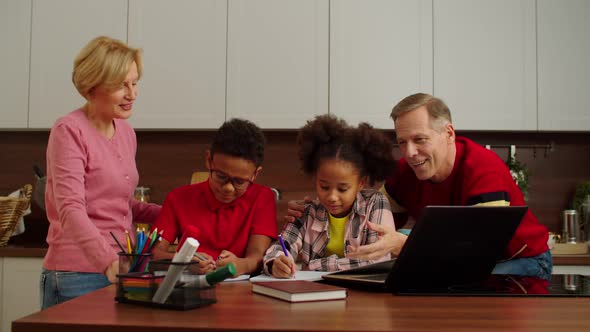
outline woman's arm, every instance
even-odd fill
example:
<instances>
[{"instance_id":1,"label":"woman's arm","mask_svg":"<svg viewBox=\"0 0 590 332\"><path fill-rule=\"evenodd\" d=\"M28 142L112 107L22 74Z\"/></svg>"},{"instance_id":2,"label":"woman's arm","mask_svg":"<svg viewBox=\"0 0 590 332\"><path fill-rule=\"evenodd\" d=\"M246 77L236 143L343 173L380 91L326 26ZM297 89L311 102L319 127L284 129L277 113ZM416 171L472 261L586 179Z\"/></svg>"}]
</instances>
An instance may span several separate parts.
<instances>
[{"instance_id":1,"label":"woman's arm","mask_svg":"<svg viewBox=\"0 0 590 332\"><path fill-rule=\"evenodd\" d=\"M153 224L158 216L161 210L161 206L153 203L146 203L142 202L132 199L130 203L133 216L133 221L137 223Z\"/></svg>"}]
</instances>

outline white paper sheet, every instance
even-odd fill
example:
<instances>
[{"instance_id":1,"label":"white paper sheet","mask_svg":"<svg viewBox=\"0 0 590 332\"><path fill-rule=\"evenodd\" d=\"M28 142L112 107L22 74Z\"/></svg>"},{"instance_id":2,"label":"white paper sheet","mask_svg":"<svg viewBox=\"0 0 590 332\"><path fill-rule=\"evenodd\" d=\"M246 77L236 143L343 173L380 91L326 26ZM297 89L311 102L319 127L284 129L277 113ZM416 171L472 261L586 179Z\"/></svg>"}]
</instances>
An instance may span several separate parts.
<instances>
[{"instance_id":1,"label":"white paper sheet","mask_svg":"<svg viewBox=\"0 0 590 332\"><path fill-rule=\"evenodd\" d=\"M279 281L298 280L302 280L315 281L322 280L322 275L328 274L332 272L314 271L296 271L294 278L281 279L272 277L265 274L261 274L255 277L249 279L251 282L264 281Z\"/></svg>"},{"instance_id":2,"label":"white paper sheet","mask_svg":"<svg viewBox=\"0 0 590 332\"><path fill-rule=\"evenodd\" d=\"M249 274L243 274L245 275L241 275L235 278L227 278L222 282L229 282L242 281L247 280L251 277L250 276Z\"/></svg>"}]
</instances>

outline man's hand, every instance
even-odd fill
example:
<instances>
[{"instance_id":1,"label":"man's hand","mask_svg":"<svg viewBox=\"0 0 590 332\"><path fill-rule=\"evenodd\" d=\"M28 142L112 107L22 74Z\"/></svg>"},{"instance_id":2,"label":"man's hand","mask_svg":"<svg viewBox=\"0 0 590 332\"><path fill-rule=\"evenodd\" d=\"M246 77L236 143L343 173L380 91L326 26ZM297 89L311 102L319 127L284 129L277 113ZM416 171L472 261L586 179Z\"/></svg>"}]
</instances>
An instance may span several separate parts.
<instances>
[{"instance_id":1,"label":"man's hand","mask_svg":"<svg viewBox=\"0 0 590 332\"><path fill-rule=\"evenodd\" d=\"M118 259L114 261L105 269L104 274L112 284L117 282L117 275L119 272L119 261Z\"/></svg>"},{"instance_id":2,"label":"man's hand","mask_svg":"<svg viewBox=\"0 0 590 332\"><path fill-rule=\"evenodd\" d=\"M287 222L293 222L298 218L302 216L305 209L304 203L311 203L312 199L308 196L304 196L304 200L292 200L288 202L287 211L287 216L284 216L284 221Z\"/></svg>"},{"instance_id":3,"label":"man's hand","mask_svg":"<svg viewBox=\"0 0 590 332\"><path fill-rule=\"evenodd\" d=\"M296 269L296 265L293 260L289 257L282 255L274 259L271 272L273 277L278 278L291 278L295 273Z\"/></svg>"},{"instance_id":4,"label":"man's hand","mask_svg":"<svg viewBox=\"0 0 590 332\"><path fill-rule=\"evenodd\" d=\"M349 258L371 260L379 259L389 253L395 256L397 256L405 243L407 236L397 232L393 227L369 222L367 224L370 229L379 233L377 241L371 244L356 247L348 246L348 252L347 257Z\"/></svg>"}]
</instances>

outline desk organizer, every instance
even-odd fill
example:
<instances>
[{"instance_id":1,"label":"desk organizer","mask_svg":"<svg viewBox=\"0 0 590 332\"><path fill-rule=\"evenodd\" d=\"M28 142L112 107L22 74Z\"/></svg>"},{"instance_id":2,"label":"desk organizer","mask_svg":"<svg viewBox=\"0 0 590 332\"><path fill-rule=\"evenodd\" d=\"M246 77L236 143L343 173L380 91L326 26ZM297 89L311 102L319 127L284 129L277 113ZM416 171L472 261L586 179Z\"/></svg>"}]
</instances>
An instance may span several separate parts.
<instances>
[{"instance_id":1,"label":"desk organizer","mask_svg":"<svg viewBox=\"0 0 590 332\"><path fill-rule=\"evenodd\" d=\"M192 272L191 265L199 264L195 262L183 263L171 263L169 259L150 262L150 271L145 273L140 272L123 274L118 274L117 292L115 300L120 303L127 303L148 306L158 308L178 310L187 310L196 308L211 304L216 303L216 298L215 287L202 288L187 286L187 281L193 280L199 276ZM152 299L165 277L165 273L171 265L180 265L184 266L184 271L173 290L164 303L157 303L152 301Z\"/></svg>"}]
</instances>

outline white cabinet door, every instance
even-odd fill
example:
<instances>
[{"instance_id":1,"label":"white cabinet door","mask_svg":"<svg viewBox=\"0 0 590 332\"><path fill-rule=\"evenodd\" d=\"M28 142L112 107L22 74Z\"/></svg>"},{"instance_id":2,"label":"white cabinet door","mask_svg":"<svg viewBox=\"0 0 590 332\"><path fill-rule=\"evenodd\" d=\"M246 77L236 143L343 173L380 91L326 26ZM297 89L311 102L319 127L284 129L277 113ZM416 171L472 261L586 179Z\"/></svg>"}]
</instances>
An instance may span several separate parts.
<instances>
[{"instance_id":1,"label":"white cabinet door","mask_svg":"<svg viewBox=\"0 0 590 332\"><path fill-rule=\"evenodd\" d=\"M539 130L557 130L590 131L590 101L588 97L590 90L590 19L590 1L584 0L555 1L550 0L538 0L537 4L538 44L538 70Z\"/></svg>"},{"instance_id":2,"label":"white cabinet door","mask_svg":"<svg viewBox=\"0 0 590 332\"><path fill-rule=\"evenodd\" d=\"M227 118L239 117L249 119L264 128L297 128L316 115L328 112L328 32L329 5L328 0L288 0L284 1L268 0L230 0L228 4L227 95Z\"/></svg>"},{"instance_id":3,"label":"white cabinet door","mask_svg":"<svg viewBox=\"0 0 590 332\"><path fill-rule=\"evenodd\" d=\"M144 49L144 69L143 76L139 83L139 96L135 105L135 113L130 121L135 128L218 128L225 120L225 91L227 2L215 0L183 0L174 2L155 0L130 0L129 13L129 44Z\"/></svg>"},{"instance_id":4,"label":"white cabinet door","mask_svg":"<svg viewBox=\"0 0 590 332\"><path fill-rule=\"evenodd\" d=\"M456 128L462 130L537 130L536 79L536 67L535 0L434 0L433 6L434 44L434 94L448 102Z\"/></svg>"},{"instance_id":5,"label":"white cabinet door","mask_svg":"<svg viewBox=\"0 0 590 332\"><path fill-rule=\"evenodd\" d=\"M31 0L2 0L0 4L0 45L2 45L0 55L0 129L11 128L26 128L28 117L29 69L31 14Z\"/></svg>"},{"instance_id":6,"label":"white cabinet door","mask_svg":"<svg viewBox=\"0 0 590 332\"><path fill-rule=\"evenodd\" d=\"M78 93L72 83L71 78L74 58L85 44L97 36L106 35L127 42L127 1L113 0L63 0L41 1L33 1L32 22L29 127L34 128L50 128L56 119L83 105L85 101Z\"/></svg>"},{"instance_id":7,"label":"white cabinet door","mask_svg":"<svg viewBox=\"0 0 590 332\"><path fill-rule=\"evenodd\" d=\"M393 129L393 123L389 116L394 105L404 97L417 92L432 93L432 0L339 0L331 2L330 11L330 113L342 117L354 126L359 122L368 122L379 128Z\"/></svg>"},{"instance_id":8,"label":"white cabinet door","mask_svg":"<svg viewBox=\"0 0 590 332\"><path fill-rule=\"evenodd\" d=\"M4 257L3 267L2 290L1 304L2 310L2 332L6 332L11 331L11 323L15 320L40 310L40 277L43 258L26 258Z\"/></svg>"}]
</instances>

